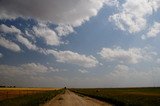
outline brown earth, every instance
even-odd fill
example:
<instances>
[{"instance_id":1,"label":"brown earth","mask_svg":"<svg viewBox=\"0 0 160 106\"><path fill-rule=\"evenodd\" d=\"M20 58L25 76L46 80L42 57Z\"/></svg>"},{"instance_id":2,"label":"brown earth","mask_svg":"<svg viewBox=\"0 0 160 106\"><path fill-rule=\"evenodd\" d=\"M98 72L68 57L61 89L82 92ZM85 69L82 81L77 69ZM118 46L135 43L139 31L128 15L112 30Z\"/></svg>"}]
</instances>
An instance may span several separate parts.
<instances>
[{"instance_id":1,"label":"brown earth","mask_svg":"<svg viewBox=\"0 0 160 106\"><path fill-rule=\"evenodd\" d=\"M47 103L43 105L46 106L112 106L112 105L98 100L91 98L83 96L79 96L76 94L68 90L66 90L64 94L57 95L57 96Z\"/></svg>"}]
</instances>

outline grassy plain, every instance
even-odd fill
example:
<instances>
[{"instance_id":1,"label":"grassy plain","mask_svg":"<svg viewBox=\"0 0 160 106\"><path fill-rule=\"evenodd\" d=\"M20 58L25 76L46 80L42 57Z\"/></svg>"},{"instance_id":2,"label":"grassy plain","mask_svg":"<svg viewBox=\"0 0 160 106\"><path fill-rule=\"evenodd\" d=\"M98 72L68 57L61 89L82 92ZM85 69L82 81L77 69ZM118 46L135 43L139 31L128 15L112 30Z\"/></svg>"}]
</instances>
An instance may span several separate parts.
<instances>
[{"instance_id":1,"label":"grassy plain","mask_svg":"<svg viewBox=\"0 0 160 106\"><path fill-rule=\"evenodd\" d=\"M43 92L57 90L61 88L0 88L0 101L6 99L12 98L24 95L29 95L38 93L42 93Z\"/></svg>"},{"instance_id":2,"label":"grassy plain","mask_svg":"<svg viewBox=\"0 0 160 106\"><path fill-rule=\"evenodd\" d=\"M160 88L93 88L95 89L92 88L88 89L72 89L70 90L80 94L92 97L100 100L105 101L114 105L121 106L160 106Z\"/></svg>"},{"instance_id":3,"label":"grassy plain","mask_svg":"<svg viewBox=\"0 0 160 106\"><path fill-rule=\"evenodd\" d=\"M0 88L0 106L39 106L39 104L42 104L48 101L58 94L64 92L64 89L56 88Z\"/></svg>"}]
</instances>

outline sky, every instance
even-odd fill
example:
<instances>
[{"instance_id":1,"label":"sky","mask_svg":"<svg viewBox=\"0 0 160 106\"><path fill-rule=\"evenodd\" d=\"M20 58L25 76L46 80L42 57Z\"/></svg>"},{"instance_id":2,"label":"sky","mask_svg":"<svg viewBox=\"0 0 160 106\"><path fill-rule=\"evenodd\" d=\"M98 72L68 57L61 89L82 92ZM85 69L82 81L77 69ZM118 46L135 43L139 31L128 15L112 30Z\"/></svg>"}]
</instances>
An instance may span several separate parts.
<instances>
[{"instance_id":1,"label":"sky","mask_svg":"<svg viewBox=\"0 0 160 106\"><path fill-rule=\"evenodd\" d=\"M65 87L63 86L72 87L155 87L160 86L160 48L159 44L160 38L160 0L0 0L0 85L23 87Z\"/></svg>"}]
</instances>

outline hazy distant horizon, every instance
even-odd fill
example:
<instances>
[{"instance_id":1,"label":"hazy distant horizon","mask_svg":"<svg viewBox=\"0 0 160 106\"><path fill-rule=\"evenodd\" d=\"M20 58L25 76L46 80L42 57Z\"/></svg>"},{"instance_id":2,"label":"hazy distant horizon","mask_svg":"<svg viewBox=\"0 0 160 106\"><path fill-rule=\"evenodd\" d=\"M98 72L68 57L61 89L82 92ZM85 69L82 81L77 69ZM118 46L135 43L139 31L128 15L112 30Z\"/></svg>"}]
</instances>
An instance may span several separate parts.
<instances>
[{"instance_id":1,"label":"hazy distant horizon","mask_svg":"<svg viewBox=\"0 0 160 106\"><path fill-rule=\"evenodd\" d=\"M83 88L126 87L156 87L160 86L160 48L159 44L160 38L160 0L83 0L8 0L0 0L0 85L26 87L62 87L66 86L68 87Z\"/></svg>"}]
</instances>

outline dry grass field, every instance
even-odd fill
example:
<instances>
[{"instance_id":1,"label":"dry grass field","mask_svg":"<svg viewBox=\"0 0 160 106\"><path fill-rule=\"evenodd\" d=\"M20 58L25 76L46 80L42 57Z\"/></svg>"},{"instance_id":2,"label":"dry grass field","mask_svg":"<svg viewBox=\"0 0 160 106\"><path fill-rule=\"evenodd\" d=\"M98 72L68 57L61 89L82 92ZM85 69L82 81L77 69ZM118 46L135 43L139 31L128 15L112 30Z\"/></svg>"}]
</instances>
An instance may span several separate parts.
<instances>
[{"instance_id":1,"label":"dry grass field","mask_svg":"<svg viewBox=\"0 0 160 106\"><path fill-rule=\"evenodd\" d=\"M3 100L16 97L25 95L29 95L33 94L40 93L48 91L58 90L61 88L0 88L0 101Z\"/></svg>"},{"instance_id":2,"label":"dry grass field","mask_svg":"<svg viewBox=\"0 0 160 106\"><path fill-rule=\"evenodd\" d=\"M80 94L92 97L100 100L105 101L114 105L119 106L160 106L160 87L156 87L152 88L98 88L82 89L72 89L70 90Z\"/></svg>"},{"instance_id":3,"label":"dry grass field","mask_svg":"<svg viewBox=\"0 0 160 106\"><path fill-rule=\"evenodd\" d=\"M47 102L48 101L49 101L57 95L63 93L64 93L64 89L56 88L0 88L0 106L38 106L43 104Z\"/></svg>"}]
</instances>

